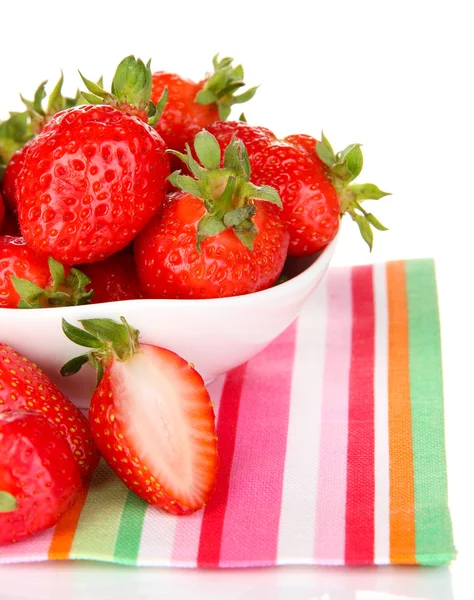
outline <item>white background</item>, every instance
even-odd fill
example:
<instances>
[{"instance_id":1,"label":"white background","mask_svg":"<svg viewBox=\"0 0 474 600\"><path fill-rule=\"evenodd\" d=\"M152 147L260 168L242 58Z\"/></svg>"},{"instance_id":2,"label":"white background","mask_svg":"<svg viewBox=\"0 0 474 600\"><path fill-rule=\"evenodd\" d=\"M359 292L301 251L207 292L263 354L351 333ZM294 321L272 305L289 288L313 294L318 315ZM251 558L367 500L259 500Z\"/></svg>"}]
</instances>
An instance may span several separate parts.
<instances>
[{"instance_id":1,"label":"white background","mask_svg":"<svg viewBox=\"0 0 474 600\"><path fill-rule=\"evenodd\" d=\"M455 599L474 597L474 585L469 582L473 532L468 486L472 477L472 436L473 408L472 373L473 305L469 291L473 280L473 140L474 126L472 2L466 1L350 1L230 2L192 1L168 2L20 2L11 0L0 3L0 118L5 118L9 110L20 110L19 92L29 98L43 78L54 84L64 69L65 91L72 95L79 84L78 69L94 81L103 73L108 84L118 62L129 53L152 61L153 70L169 70L199 80L210 67L212 54L231 55L244 64L248 84L262 84L255 98L244 110L250 123L265 125L281 136L304 131L318 137L322 128L337 150L352 142L363 143L365 166L360 180L372 181L394 195L367 205L391 231L376 234L374 249L370 255L352 222L346 221L333 264L361 263L412 257L434 257L437 262L443 328L450 496L459 557L450 569L362 569L358 570L288 569L231 573L187 573L80 565L0 568L0 598L54 598L75 598L249 598L392 599L405 597L449 600L445 585L452 585Z\"/></svg>"}]
</instances>

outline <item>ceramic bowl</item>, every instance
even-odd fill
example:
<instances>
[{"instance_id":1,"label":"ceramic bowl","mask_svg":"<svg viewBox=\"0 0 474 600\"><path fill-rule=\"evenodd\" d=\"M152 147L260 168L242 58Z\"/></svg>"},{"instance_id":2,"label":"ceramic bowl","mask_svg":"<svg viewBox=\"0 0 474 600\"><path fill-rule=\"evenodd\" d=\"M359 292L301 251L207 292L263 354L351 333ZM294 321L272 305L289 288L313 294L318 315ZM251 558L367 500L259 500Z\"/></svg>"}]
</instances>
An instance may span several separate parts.
<instances>
[{"instance_id":1,"label":"ceramic bowl","mask_svg":"<svg viewBox=\"0 0 474 600\"><path fill-rule=\"evenodd\" d=\"M305 301L322 279L329 265L336 244L336 239L317 256L287 261L285 270L288 280L272 288L255 293L236 297L200 300L145 299L72 307L37 310L0 309L0 339L39 365L54 382L79 406L87 407L95 386L95 373L86 366L75 376L64 378L59 375L59 369L69 359L81 353L81 348L68 340L62 332L61 323L62 316L75 325L79 319L107 317L117 319L124 315L128 322L141 332L141 340L173 350L193 364L207 383L222 374L250 359L284 331L298 315Z\"/></svg>"}]
</instances>

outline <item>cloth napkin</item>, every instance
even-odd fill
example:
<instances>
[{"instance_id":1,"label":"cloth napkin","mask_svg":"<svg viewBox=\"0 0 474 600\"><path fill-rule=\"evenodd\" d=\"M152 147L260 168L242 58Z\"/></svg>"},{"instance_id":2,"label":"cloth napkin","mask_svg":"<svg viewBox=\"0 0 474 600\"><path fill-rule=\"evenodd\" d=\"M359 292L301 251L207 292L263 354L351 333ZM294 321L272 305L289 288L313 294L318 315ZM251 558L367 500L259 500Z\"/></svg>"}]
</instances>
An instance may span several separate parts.
<instances>
[{"instance_id":1,"label":"cloth napkin","mask_svg":"<svg viewBox=\"0 0 474 600\"><path fill-rule=\"evenodd\" d=\"M278 339L252 360L217 380L209 387L216 409L220 457L220 468L216 492L204 510L187 517L172 517L142 502L102 463L95 473L89 488L55 528L15 545L0 547L0 563L64 559L89 559L136 565L187 567L248 567L282 565L407 564L438 565L448 563L455 555L447 496L440 333L434 264L430 259L331 269L298 318Z\"/></svg>"}]
</instances>

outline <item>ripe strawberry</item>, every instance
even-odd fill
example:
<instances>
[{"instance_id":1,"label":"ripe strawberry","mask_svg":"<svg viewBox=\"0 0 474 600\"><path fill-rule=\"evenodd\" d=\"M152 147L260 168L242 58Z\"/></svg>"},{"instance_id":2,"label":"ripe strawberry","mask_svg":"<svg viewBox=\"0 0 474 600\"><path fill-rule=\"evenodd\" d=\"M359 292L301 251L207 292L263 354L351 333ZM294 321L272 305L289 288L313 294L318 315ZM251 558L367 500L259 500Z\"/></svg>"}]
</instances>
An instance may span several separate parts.
<instances>
[{"instance_id":1,"label":"ripe strawberry","mask_svg":"<svg viewBox=\"0 0 474 600\"><path fill-rule=\"evenodd\" d=\"M179 75L165 72L157 72L153 74L153 85L151 99L156 103L167 88L168 98L162 117L158 122L156 128L165 141L169 148L179 151L184 151L186 143L191 143L197 133L219 119L224 120L230 115L232 104L240 104L249 100L255 95L257 88L252 88L239 95L235 96L233 92L245 85L243 81L244 74L242 66L232 67L232 58L227 57L219 60L217 54L213 59L214 73L198 83L183 78Z\"/></svg>"},{"instance_id":2,"label":"ripe strawberry","mask_svg":"<svg viewBox=\"0 0 474 600\"><path fill-rule=\"evenodd\" d=\"M125 300L139 299L143 297L136 270L133 254L122 252L110 257L104 261L82 266L81 270L91 281L89 288L94 292L90 302L93 304Z\"/></svg>"},{"instance_id":3,"label":"ripe strawberry","mask_svg":"<svg viewBox=\"0 0 474 600\"><path fill-rule=\"evenodd\" d=\"M311 255L324 248L338 233L341 215L348 213L357 224L364 239L371 249L373 240L372 226L380 230L386 229L372 214L365 211L359 203L366 199L379 199L388 194L372 184L350 184L361 172L363 161L359 145L355 143L336 155L323 134L321 143L307 134L293 135L279 140L268 130L239 122L217 122L207 128L218 140L223 150L233 134L244 143L248 150L254 184L274 186L279 192L283 206L281 216L288 226L290 237L289 256Z\"/></svg>"},{"instance_id":4,"label":"ripe strawberry","mask_svg":"<svg viewBox=\"0 0 474 600\"><path fill-rule=\"evenodd\" d=\"M28 147L17 184L18 213L22 233L28 245L40 254L52 257L67 264L87 263L102 260L125 247L157 212L164 198L169 167L165 144L153 128L141 120L150 111L151 71L140 61L128 56L119 66L112 84L113 94L108 93L89 80L83 79L91 93L83 92L85 100L101 104L71 108L55 115Z\"/></svg>"},{"instance_id":5,"label":"ripe strawberry","mask_svg":"<svg viewBox=\"0 0 474 600\"><path fill-rule=\"evenodd\" d=\"M81 476L85 479L89 478L99 461L99 457L92 440L89 426L87 421L80 411L48 378L36 365L4 343L0 343L0 413L19 410L33 412L43 415L66 439L76 460Z\"/></svg>"},{"instance_id":6,"label":"ripe strawberry","mask_svg":"<svg viewBox=\"0 0 474 600\"><path fill-rule=\"evenodd\" d=\"M14 411L0 414L0 545L16 542L55 525L63 514L72 506L82 486L79 471L67 442L56 427L41 415L23 411Z\"/></svg>"},{"instance_id":7,"label":"ripe strawberry","mask_svg":"<svg viewBox=\"0 0 474 600\"><path fill-rule=\"evenodd\" d=\"M154 218L135 241L135 259L142 288L149 297L166 298L207 298L246 294L267 288L276 282L282 270L286 258L289 238L286 228L279 215L281 203L277 193L267 185L258 188L249 182L250 170L245 146L239 141L234 141L225 149L224 168L220 169L221 153L216 139L209 132L203 131L196 136L194 147L203 167L194 160L188 145L187 156L180 155L197 179L174 172L169 181L184 191L170 196L164 206L160 218Z\"/></svg>"},{"instance_id":8,"label":"ripe strawberry","mask_svg":"<svg viewBox=\"0 0 474 600\"><path fill-rule=\"evenodd\" d=\"M138 343L138 333L121 317L122 323L107 319L93 319L80 321L85 331L63 321L63 330L69 339L76 343L93 349L89 355L80 356L63 366L61 373L66 376L75 373L87 362L98 369L99 383L91 401L90 422L95 442L105 460L128 487L146 501L174 514L186 514L202 508L208 501L215 486L218 466L217 446L214 415L211 401L202 379L193 366L171 351L156 346Z\"/></svg>"},{"instance_id":9,"label":"ripe strawberry","mask_svg":"<svg viewBox=\"0 0 474 600\"><path fill-rule=\"evenodd\" d=\"M89 303L93 292L85 289L91 282L85 275L76 269L70 269L66 275L64 267L52 258L48 259L38 254L27 246L23 238L5 235L0 237L0 308L43 308L59 306L72 306Z\"/></svg>"}]
</instances>

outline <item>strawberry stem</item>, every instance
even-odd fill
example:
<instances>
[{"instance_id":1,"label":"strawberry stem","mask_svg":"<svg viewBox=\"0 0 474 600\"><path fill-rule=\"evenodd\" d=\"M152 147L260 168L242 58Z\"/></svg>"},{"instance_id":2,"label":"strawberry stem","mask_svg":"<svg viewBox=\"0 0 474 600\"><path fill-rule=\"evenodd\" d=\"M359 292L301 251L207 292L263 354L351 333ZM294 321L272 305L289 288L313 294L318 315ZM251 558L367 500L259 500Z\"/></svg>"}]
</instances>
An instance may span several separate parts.
<instances>
[{"instance_id":1,"label":"strawberry stem","mask_svg":"<svg viewBox=\"0 0 474 600\"><path fill-rule=\"evenodd\" d=\"M320 141L316 145L316 151L320 159L328 168L328 177L336 189L340 202L340 213L342 217L347 212L356 223L364 240L372 251L373 241L373 234L372 227L382 232L388 229L378 221L375 216L365 210L360 203L366 200L377 200L391 194L381 190L374 184L352 184L351 182L359 176L363 166L363 157L360 144L352 144L336 154L323 132Z\"/></svg>"},{"instance_id":2,"label":"strawberry stem","mask_svg":"<svg viewBox=\"0 0 474 600\"><path fill-rule=\"evenodd\" d=\"M11 277L12 284L20 297L18 304L18 308L28 309L37 308L48 308L62 306L74 306L88 304L93 296L93 290L88 291L86 287L91 283L89 278L85 274L74 268L70 269L69 273L66 278L64 266L50 256L48 263L52 281L52 285L43 288L28 280L19 278L13 275Z\"/></svg>"},{"instance_id":3,"label":"strawberry stem","mask_svg":"<svg viewBox=\"0 0 474 600\"><path fill-rule=\"evenodd\" d=\"M244 103L250 100L256 93L258 86L251 88L239 95L233 93L245 85L244 79L244 71L242 65L232 66L233 58L226 57L219 60L217 53L213 58L214 73L208 77L203 87L197 94L195 98L196 102L203 105L216 104L219 112L219 118L224 121L229 117L232 105Z\"/></svg>"},{"instance_id":4,"label":"strawberry stem","mask_svg":"<svg viewBox=\"0 0 474 600\"><path fill-rule=\"evenodd\" d=\"M269 186L256 186L250 182L250 170L248 154L244 144L234 136L224 151L222 168L220 167L222 156L219 144L212 134L203 130L196 135L194 142L194 150L201 164L194 159L190 147L186 144L186 154L171 150L166 151L176 155L186 164L193 177L181 174L180 169L169 176L169 181L176 187L202 200L207 212L198 223L196 238L196 245L199 252L201 251L201 243L208 237L215 236L231 226L235 234L248 249L253 250L254 241L258 231L252 219L256 211L254 204L255 199L267 201L281 208L282 204L277 191Z\"/></svg>"},{"instance_id":5,"label":"strawberry stem","mask_svg":"<svg viewBox=\"0 0 474 600\"><path fill-rule=\"evenodd\" d=\"M73 342L83 347L92 348L90 352L74 358L64 364L60 371L62 376L69 376L78 372L84 364L89 363L97 372L97 384L101 379L105 368L112 360L127 361L139 350L139 331L130 326L123 316L120 323L111 319L88 319L79 321L84 329L75 326L62 319L62 328L65 335Z\"/></svg>"},{"instance_id":6,"label":"strawberry stem","mask_svg":"<svg viewBox=\"0 0 474 600\"><path fill-rule=\"evenodd\" d=\"M151 125L155 124L163 112L167 99L167 89L165 89L157 105L150 101L152 86L152 74L149 60L146 66L141 59L137 59L133 56L128 56L120 62L116 70L111 87L111 92L106 91L101 84L96 84L79 73L88 91L80 93L89 104L108 104L127 114L134 115Z\"/></svg>"}]
</instances>

